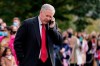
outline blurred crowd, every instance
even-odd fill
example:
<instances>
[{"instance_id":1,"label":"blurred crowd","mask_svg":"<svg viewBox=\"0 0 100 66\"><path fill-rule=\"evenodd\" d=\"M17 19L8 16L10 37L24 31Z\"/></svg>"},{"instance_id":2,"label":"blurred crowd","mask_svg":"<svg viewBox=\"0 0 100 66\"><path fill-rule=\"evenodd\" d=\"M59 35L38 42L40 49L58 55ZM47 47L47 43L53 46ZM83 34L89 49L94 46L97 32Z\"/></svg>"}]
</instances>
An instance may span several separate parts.
<instances>
[{"instance_id":1,"label":"blurred crowd","mask_svg":"<svg viewBox=\"0 0 100 66\"><path fill-rule=\"evenodd\" d=\"M54 53L56 66L100 66L100 34L94 31L89 34L84 31L82 32L76 32L71 28L70 28L66 29L66 30L62 32L59 29L58 31L62 34L63 40L63 44L62 42L61 46L54 45ZM18 17L14 17L12 20L12 24L9 26L3 21L4 20L0 18L0 65L3 66L18 66L18 61L16 55L16 53L14 49L14 41L16 34L17 31L21 24L20 19Z\"/></svg>"},{"instance_id":2,"label":"blurred crowd","mask_svg":"<svg viewBox=\"0 0 100 66\"><path fill-rule=\"evenodd\" d=\"M80 32L76 32L71 28L70 28L66 29L66 30L62 32L63 42L61 47L59 47L60 49L59 48L57 55L58 53L57 57L58 55L58 59L56 59L56 60L60 59L61 65L56 62L56 65L59 66L100 66L100 35L98 31L98 33L94 31L92 31L89 35L88 33L84 31ZM56 48L57 50L57 47Z\"/></svg>"},{"instance_id":3,"label":"blurred crowd","mask_svg":"<svg viewBox=\"0 0 100 66\"><path fill-rule=\"evenodd\" d=\"M20 25L20 19L18 17L14 17L12 20L12 23L9 27L6 23L6 21L5 23L1 17L0 20L0 65L3 66L18 66L18 62L14 48L14 45L13 45L16 33Z\"/></svg>"}]
</instances>

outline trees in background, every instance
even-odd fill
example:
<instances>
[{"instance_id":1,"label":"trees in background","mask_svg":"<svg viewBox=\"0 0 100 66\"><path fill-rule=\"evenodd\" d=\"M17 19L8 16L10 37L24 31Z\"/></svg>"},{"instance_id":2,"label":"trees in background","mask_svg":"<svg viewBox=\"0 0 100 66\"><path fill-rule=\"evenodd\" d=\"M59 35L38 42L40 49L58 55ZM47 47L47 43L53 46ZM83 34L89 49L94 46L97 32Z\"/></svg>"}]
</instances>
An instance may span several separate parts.
<instances>
[{"instance_id":1,"label":"trees in background","mask_svg":"<svg viewBox=\"0 0 100 66\"><path fill-rule=\"evenodd\" d=\"M86 29L88 25L93 24L91 20L95 20L100 18L100 0L58 0L60 1L56 0L0 0L0 17L4 19L4 21L8 23L10 26L13 17L19 17L21 20L22 21L27 18L36 16L36 14L37 16L41 7L43 5L41 4L48 3L52 4L55 8L56 9L56 13L54 17L55 17L59 27L63 30L67 29L68 27L72 27L74 29L78 31L81 31L85 29L85 27Z\"/></svg>"}]
</instances>

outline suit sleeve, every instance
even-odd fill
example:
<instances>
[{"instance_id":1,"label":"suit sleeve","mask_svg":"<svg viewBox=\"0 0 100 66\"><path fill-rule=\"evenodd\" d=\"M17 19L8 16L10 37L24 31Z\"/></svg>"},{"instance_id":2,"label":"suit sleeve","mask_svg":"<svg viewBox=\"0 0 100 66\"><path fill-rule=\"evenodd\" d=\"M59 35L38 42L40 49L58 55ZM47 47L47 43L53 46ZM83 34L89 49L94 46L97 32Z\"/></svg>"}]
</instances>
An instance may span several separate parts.
<instances>
[{"instance_id":1,"label":"suit sleeve","mask_svg":"<svg viewBox=\"0 0 100 66\"><path fill-rule=\"evenodd\" d=\"M24 56L23 48L25 47L23 47L24 43L26 34L27 23L24 21L23 23L19 28L16 34L15 40L14 43L14 47L17 57L18 61L21 62L23 60Z\"/></svg>"},{"instance_id":2,"label":"suit sleeve","mask_svg":"<svg viewBox=\"0 0 100 66\"><path fill-rule=\"evenodd\" d=\"M52 39L52 40L54 43L55 44L62 44L63 39L60 33L57 29L57 26L53 27L55 28L49 28L49 34Z\"/></svg>"}]
</instances>

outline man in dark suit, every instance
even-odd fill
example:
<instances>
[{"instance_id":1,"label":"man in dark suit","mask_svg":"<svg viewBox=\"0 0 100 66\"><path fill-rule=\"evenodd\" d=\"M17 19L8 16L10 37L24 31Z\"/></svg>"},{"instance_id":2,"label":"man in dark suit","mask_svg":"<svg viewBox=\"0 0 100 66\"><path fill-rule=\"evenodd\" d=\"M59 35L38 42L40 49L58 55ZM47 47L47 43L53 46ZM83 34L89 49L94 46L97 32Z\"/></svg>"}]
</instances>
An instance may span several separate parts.
<instances>
[{"instance_id":1,"label":"man in dark suit","mask_svg":"<svg viewBox=\"0 0 100 66\"><path fill-rule=\"evenodd\" d=\"M26 19L20 27L17 32L14 43L14 47L19 61L19 66L49 66L47 65L51 66L55 66L54 54L53 49L53 44L60 45L62 42L62 38L60 34L57 30L57 27L56 26L54 17L53 17L55 13L55 10L53 6L49 4L44 4L41 8L39 15L39 16L32 18Z\"/></svg>"}]
</instances>

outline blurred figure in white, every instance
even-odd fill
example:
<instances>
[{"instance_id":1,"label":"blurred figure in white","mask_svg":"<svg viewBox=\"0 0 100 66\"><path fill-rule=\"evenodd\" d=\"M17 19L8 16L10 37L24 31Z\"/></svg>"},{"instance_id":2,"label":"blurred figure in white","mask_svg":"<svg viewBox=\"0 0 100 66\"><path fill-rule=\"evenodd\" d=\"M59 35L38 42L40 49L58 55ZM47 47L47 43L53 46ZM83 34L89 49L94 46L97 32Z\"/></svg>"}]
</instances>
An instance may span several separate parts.
<instances>
[{"instance_id":1,"label":"blurred figure in white","mask_svg":"<svg viewBox=\"0 0 100 66\"><path fill-rule=\"evenodd\" d=\"M71 54L69 59L70 65L71 66L77 65L77 58L76 54L77 46L79 45L77 45L79 42L76 36L72 35L74 34L74 32L72 28L69 28L67 31L68 35L68 39L69 45L71 48Z\"/></svg>"},{"instance_id":2,"label":"blurred figure in white","mask_svg":"<svg viewBox=\"0 0 100 66\"><path fill-rule=\"evenodd\" d=\"M77 52L77 65L81 66L85 66L84 65L86 62L86 53L88 49L87 39L86 41L86 39L87 35L83 33L82 36L83 39L81 40L79 44L79 49L78 47L76 54Z\"/></svg>"}]
</instances>

